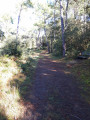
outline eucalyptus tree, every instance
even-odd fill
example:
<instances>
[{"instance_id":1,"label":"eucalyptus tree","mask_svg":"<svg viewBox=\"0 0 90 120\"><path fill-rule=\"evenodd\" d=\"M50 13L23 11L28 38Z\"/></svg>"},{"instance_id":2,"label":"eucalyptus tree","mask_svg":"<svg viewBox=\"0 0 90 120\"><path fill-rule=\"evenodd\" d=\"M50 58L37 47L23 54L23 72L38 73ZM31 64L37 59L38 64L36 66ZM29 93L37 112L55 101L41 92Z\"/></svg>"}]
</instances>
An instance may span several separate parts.
<instances>
[{"instance_id":1,"label":"eucalyptus tree","mask_svg":"<svg viewBox=\"0 0 90 120\"><path fill-rule=\"evenodd\" d=\"M65 30L67 28L68 22L67 23L68 15L68 8L69 0L66 0L66 9L65 13L66 11L65 16L66 19L65 20Z\"/></svg>"},{"instance_id":2,"label":"eucalyptus tree","mask_svg":"<svg viewBox=\"0 0 90 120\"><path fill-rule=\"evenodd\" d=\"M22 7L23 5L21 3L21 5L18 17L17 29L16 36L16 41L18 38L19 26L21 14L23 8Z\"/></svg>"},{"instance_id":3,"label":"eucalyptus tree","mask_svg":"<svg viewBox=\"0 0 90 120\"><path fill-rule=\"evenodd\" d=\"M55 0L54 3L54 13L53 11L54 17L54 42L55 40L55 36L56 36L55 32L56 24L56 2L58 1Z\"/></svg>"},{"instance_id":4,"label":"eucalyptus tree","mask_svg":"<svg viewBox=\"0 0 90 120\"><path fill-rule=\"evenodd\" d=\"M19 26L21 14L22 10L26 9L30 7L33 7L32 2L29 0L23 0L20 4L20 8L18 16L17 28L16 37L16 41L18 38Z\"/></svg>"},{"instance_id":5,"label":"eucalyptus tree","mask_svg":"<svg viewBox=\"0 0 90 120\"><path fill-rule=\"evenodd\" d=\"M62 41L63 53L63 57L65 57L65 51L66 47L65 49L65 44L64 31L64 24L63 13L63 9L62 0L59 0L60 6L60 13L61 25L62 37Z\"/></svg>"},{"instance_id":6,"label":"eucalyptus tree","mask_svg":"<svg viewBox=\"0 0 90 120\"><path fill-rule=\"evenodd\" d=\"M68 12L67 14L68 10L68 0L54 0L54 5L53 3L54 10L53 14L54 13L53 19L54 17L54 40L55 42L56 30L55 32L56 26L56 21L59 21L58 17L59 17L61 22L61 26L60 24L61 29L61 33L63 33L59 36L62 36L62 43L63 53L63 57L65 57L65 49L66 51L65 44L65 39L64 34L67 24L67 20ZM57 9L59 12L58 16L57 15L56 17L57 11L56 13ZM66 6L64 5L66 2Z\"/></svg>"}]
</instances>

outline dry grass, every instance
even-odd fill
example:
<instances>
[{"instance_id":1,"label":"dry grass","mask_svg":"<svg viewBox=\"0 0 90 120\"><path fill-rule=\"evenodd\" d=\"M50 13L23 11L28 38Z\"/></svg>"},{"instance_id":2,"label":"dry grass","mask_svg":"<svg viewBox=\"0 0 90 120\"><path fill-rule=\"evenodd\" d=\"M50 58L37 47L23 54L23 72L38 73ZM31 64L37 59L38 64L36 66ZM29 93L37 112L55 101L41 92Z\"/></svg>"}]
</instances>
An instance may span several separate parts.
<instances>
[{"instance_id":1,"label":"dry grass","mask_svg":"<svg viewBox=\"0 0 90 120\"><path fill-rule=\"evenodd\" d=\"M10 85L11 80L13 80L13 76L19 74L20 70L20 67L19 69L15 61L11 59L6 57L2 57L1 59L0 57L0 107L2 112L3 112L5 113L2 113L6 115L8 119L13 119L15 117L17 118L19 115L20 117L21 111L23 108L23 106L19 104L21 103L17 102L20 100L20 97L18 88L14 87L11 88Z\"/></svg>"},{"instance_id":2,"label":"dry grass","mask_svg":"<svg viewBox=\"0 0 90 120\"><path fill-rule=\"evenodd\" d=\"M34 108L32 104L29 101L28 103L25 101L24 100L21 96L21 92L18 86L14 85L11 85L11 83L13 83L15 79L20 80L20 82L24 83L27 77L27 74L21 73L22 72L22 68L17 64L17 61L21 62L23 64L27 64L27 60L26 62L27 57L21 58L21 60L17 59L19 58L11 57L0 57L0 120L22 120L22 119L26 120L32 116L32 112ZM34 54L34 57L38 57L39 56L38 52L37 54ZM29 72L27 69L29 68L27 68L26 71ZM25 91L25 95L26 93L28 91ZM23 87L23 91L24 93L24 89ZM5 118L3 117L6 116ZM26 67L28 66L24 66ZM22 78L21 76L22 74Z\"/></svg>"}]
</instances>

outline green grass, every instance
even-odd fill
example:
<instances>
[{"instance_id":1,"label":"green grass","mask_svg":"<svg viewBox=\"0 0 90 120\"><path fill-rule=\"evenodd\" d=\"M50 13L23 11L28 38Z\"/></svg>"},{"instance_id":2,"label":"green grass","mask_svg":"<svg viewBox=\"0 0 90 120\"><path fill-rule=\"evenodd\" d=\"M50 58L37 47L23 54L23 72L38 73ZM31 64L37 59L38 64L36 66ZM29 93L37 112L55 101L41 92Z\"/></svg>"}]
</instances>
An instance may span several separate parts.
<instances>
[{"instance_id":1,"label":"green grass","mask_svg":"<svg viewBox=\"0 0 90 120\"><path fill-rule=\"evenodd\" d=\"M77 81L79 84L79 88L80 86L82 96L86 99L86 101L90 103L90 60L80 60L82 61L74 65L71 69L71 70L76 77L77 75L78 81Z\"/></svg>"},{"instance_id":2,"label":"green grass","mask_svg":"<svg viewBox=\"0 0 90 120\"><path fill-rule=\"evenodd\" d=\"M16 77L13 81L11 81L10 85L11 83L11 86L15 85L13 86L18 86L18 87L20 91L20 96L25 99L28 99L24 97L28 96L27 95L29 91L30 94L30 90L32 86L34 73L35 73L35 69L36 69L39 58L40 58L37 49L35 53L35 49L33 52L32 50L33 54L33 56L31 52L31 57L29 54L29 56L25 58L25 62L23 64L22 59L17 60L16 62L19 67L20 67L21 71L22 71L20 76ZM39 52L40 54L40 51Z\"/></svg>"},{"instance_id":3,"label":"green grass","mask_svg":"<svg viewBox=\"0 0 90 120\"><path fill-rule=\"evenodd\" d=\"M56 120L65 120L64 115L63 117L61 109L62 107L62 102L64 101L59 98L59 92L60 92L57 88L57 90L51 87L50 90L54 92L50 92L49 90L48 101L48 105L46 107L47 112L47 116L45 119L45 116L43 120L49 120L47 119Z\"/></svg>"},{"instance_id":4,"label":"green grass","mask_svg":"<svg viewBox=\"0 0 90 120\"><path fill-rule=\"evenodd\" d=\"M52 54L51 53L49 57L54 60L59 60L64 57L60 56L55 56Z\"/></svg>"},{"instance_id":5,"label":"green grass","mask_svg":"<svg viewBox=\"0 0 90 120\"><path fill-rule=\"evenodd\" d=\"M67 58L57 57L59 56L56 57L51 54L50 57L51 59L60 61L61 62L66 64L66 66L65 71L66 69L69 73L74 75L75 76L76 76L77 81L75 82L77 82L79 87L81 91L81 94L86 101L90 104L90 59L85 60L81 60L76 62L77 63L72 64L73 61L77 61L75 60L73 58L69 58L65 57Z\"/></svg>"}]
</instances>

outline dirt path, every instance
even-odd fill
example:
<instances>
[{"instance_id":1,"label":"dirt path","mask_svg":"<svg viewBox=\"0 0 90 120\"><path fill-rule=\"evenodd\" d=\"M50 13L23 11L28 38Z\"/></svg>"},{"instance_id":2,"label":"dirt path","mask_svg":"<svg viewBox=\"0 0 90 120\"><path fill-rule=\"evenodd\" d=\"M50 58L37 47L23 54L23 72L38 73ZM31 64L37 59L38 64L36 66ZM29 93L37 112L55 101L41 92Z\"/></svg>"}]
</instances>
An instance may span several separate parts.
<instances>
[{"instance_id":1,"label":"dirt path","mask_svg":"<svg viewBox=\"0 0 90 120\"><path fill-rule=\"evenodd\" d=\"M50 59L49 59L47 55L43 54L41 55L44 56L44 59L40 59L36 72L33 89L32 91L32 95L30 96L30 100L34 107L34 109L32 112L32 118L29 120L90 120L90 105L84 101L80 94L80 90L79 90L75 81L75 78L71 75L66 74L65 69L65 65L62 63L57 62Z\"/></svg>"}]
</instances>

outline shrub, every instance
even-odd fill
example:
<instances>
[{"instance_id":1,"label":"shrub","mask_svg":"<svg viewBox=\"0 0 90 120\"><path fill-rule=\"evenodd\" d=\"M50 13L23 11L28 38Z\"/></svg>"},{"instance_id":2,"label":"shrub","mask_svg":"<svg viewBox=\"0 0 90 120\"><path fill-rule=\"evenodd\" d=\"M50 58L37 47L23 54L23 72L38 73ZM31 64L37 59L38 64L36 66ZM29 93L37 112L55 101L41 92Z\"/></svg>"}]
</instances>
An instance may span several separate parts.
<instances>
[{"instance_id":1,"label":"shrub","mask_svg":"<svg viewBox=\"0 0 90 120\"><path fill-rule=\"evenodd\" d=\"M66 52L68 57L74 57L75 58L76 57L81 53L86 50L87 50L87 48L89 47L90 41L89 43L90 32L90 28L85 28L84 24L82 27L81 24L82 23L77 22L77 25L76 22L74 26L74 21L71 22L73 23L69 23L67 28L65 32L65 36L66 46Z\"/></svg>"},{"instance_id":2,"label":"shrub","mask_svg":"<svg viewBox=\"0 0 90 120\"><path fill-rule=\"evenodd\" d=\"M56 56L62 56L62 52L63 54L62 50L63 51L62 45L62 41L58 40L55 42L54 41L53 51L53 55Z\"/></svg>"},{"instance_id":3,"label":"shrub","mask_svg":"<svg viewBox=\"0 0 90 120\"><path fill-rule=\"evenodd\" d=\"M3 56L4 55L15 56L20 57L22 54L22 50L20 46L20 42L18 41L17 41L14 40L10 42L5 45L2 51Z\"/></svg>"}]
</instances>

